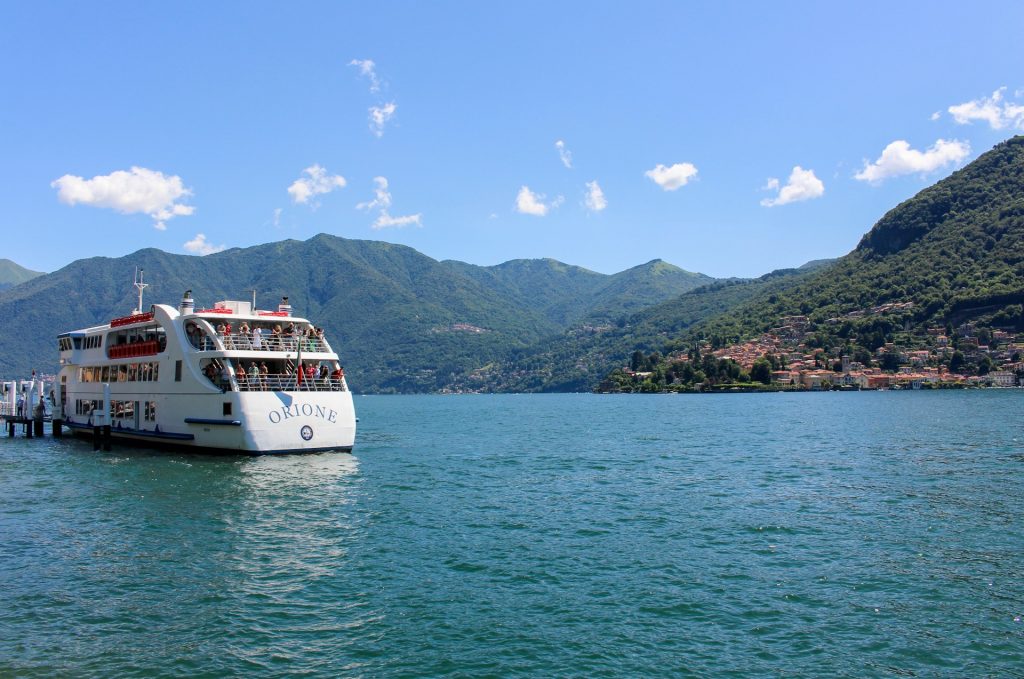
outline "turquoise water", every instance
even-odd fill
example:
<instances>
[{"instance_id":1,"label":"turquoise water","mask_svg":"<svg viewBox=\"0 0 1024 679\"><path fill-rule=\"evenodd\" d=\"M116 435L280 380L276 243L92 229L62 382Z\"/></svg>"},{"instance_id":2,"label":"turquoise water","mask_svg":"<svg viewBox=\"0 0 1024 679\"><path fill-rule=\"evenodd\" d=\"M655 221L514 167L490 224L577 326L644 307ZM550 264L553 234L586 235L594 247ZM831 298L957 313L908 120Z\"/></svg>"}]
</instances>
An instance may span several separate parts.
<instances>
[{"instance_id":1,"label":"turquoise water","mask_svg":"<svg viewBox=\"0 0 1024 679\"><path fill-rule=\"evenodd\" d=\"M96 453L85 441L0 439L0 676L150 677L165 676L733 676L1021 676L1024 671L1024 392L988 391L656 396L577 395L357 397L360 429L356 453L276 458L223 458L123 449Z\"/></svg>"}]
</instances>

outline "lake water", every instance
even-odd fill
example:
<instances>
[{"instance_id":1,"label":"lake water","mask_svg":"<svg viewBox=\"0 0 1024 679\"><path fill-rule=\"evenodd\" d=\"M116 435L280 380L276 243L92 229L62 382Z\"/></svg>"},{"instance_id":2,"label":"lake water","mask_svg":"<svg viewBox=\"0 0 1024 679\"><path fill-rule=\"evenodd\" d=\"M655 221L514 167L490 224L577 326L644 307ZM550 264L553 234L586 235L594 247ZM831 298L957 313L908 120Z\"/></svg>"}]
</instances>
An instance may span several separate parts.
<instances>
[{"instance_id":1,"label":"lake water","mask_svg":"<svg viewBox=\"0 0 1024 679\"><path fill-rule=\"evenodd\" d=\"M357 397L360 428L355 454L265 458L224 458L124 449L95 453L87 440L0 439L0 677L515 676L1023 676L1024 661L1024 392L1008 391L636 396L555 395Z\"/></svg>"}]
</instances>

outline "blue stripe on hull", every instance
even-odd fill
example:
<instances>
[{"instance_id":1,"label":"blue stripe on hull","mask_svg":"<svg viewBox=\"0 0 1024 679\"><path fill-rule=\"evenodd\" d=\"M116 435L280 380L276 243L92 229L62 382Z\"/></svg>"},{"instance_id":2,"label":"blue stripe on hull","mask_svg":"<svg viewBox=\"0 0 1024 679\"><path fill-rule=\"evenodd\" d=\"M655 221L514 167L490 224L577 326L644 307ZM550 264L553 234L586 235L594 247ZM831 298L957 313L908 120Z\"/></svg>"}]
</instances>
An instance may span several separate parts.
<instances>
[{"instance_id":1,"label":"blue stripe on hull","mask_svg":"<svg viewBox=\"0 0 1024 679\"><path fill-rule=\"evenodd\" d=\"M352 453L353 446L334 446L311 448L253 451L255 450L233 449L195 445L189 445L185 447L175 447L174 452L186 452L196 454L257 456L268 455L311 454L330 452ZM111 439L117 438L122 442L128 440L150 446L164 448L172 447L175 442L194 441L194 435L124 429L111 429ZM75 435L91 438L93 429L91 425L64 422L64 425L72 429Z\"/></svg>"}]
</instances>

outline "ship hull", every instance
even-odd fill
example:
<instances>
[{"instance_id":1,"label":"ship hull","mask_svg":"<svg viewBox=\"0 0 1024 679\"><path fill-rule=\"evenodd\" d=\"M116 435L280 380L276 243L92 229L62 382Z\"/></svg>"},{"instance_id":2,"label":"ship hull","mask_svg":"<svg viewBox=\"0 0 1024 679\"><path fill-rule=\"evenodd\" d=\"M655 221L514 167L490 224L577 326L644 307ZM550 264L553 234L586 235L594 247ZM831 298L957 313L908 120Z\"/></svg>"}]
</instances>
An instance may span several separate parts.
<instances>
[{"instance_id":1,"label":"ship hull","mask_svg":"<svg viewBox=\"0 0 1024 679\"><path fill-rule=\"evenodd\" d=\"M332 451L350 452L355 444L356 422L351 392L267 392L192 395L184 400L179 393L161 399L159 394L145 395L155 403L160 417L151 423L118 422L111 426L111 440L119 442L185 450L253 455L309 453ZM76 435L93 436L94 426L89 418L84 422L72 421L65 423ZM114 392L112 399L137 399L139 395ZM237 415L224 415L225 410Z\"/></svg>"}]
</instances>

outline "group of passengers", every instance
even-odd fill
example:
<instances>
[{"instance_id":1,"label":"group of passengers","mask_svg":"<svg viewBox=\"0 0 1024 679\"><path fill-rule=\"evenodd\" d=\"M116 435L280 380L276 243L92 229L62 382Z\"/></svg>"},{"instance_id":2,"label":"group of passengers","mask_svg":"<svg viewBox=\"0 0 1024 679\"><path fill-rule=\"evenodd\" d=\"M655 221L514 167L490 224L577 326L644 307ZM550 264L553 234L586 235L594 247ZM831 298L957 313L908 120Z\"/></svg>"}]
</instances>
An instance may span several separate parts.
<instances>
[{"instance_id":1,"label":"group of passengers","mask_svg":"<svg viewBox=\"0 0 1024 679\"><path fill-rule=\"evenodd\" d=\"M229 348L261 350L294 350L300 348L310 351L324 350L324 329L311 326L305 329L290 322L284 327L280 324L254 324L250 327L249 322L242 320L235 333L231 324L223 321L216 326L216 331L221 340L228 340Z\"/></svg>"},{"instance_id":2,"label":"group of passengers","mask_svg":"<svg viewBox=\"0 0 1024 679\"><path fill-rule=\"evenodd\" d=\"M281 388L294 377L296 384L315 384L319 381L324 387L337 390L341 388L344 370L340 365L332 371L326 363L317 367L314 363L302 364L296 369L290 360L285 362L281 373L270 373L267 363L250 361L247 369L242 361L238 361L233 372L229 363L212 360L203 369L204 374L210 381L224 389L229 388L232 376L242 388L265 390L274 386Z\"/></svg>"}]
</instances>

